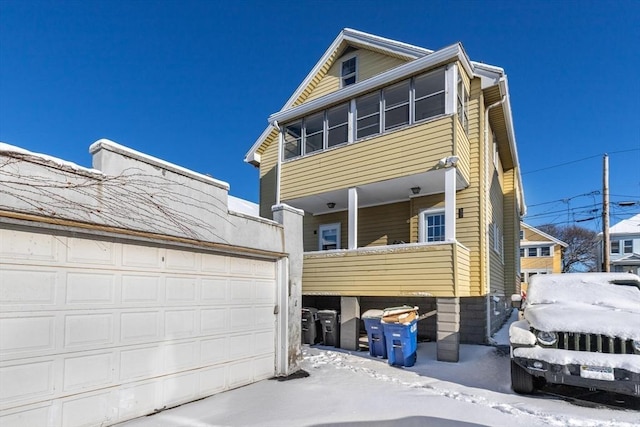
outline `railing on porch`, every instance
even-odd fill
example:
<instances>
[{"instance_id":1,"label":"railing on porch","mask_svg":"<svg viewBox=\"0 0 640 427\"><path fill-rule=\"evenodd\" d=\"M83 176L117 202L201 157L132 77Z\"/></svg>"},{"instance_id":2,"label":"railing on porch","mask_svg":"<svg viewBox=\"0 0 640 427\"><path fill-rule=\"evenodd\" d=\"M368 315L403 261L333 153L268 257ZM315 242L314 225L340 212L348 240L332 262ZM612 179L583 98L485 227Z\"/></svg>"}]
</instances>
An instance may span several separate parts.
<instances>
[{"instance_id":1,"label":"railing on porch","mask_svg":"<svg viewBox=\"0 0 640 427\"><path fill-rule=\"evenodd\" d=\"M352 250L336 250L305 253L303 267L303 295L375 296L424 296L443 297L470 296L470 257L469 250L458 242L439 242L435 243L406 244L360 248Z\"/></svg>"}]
</instances>

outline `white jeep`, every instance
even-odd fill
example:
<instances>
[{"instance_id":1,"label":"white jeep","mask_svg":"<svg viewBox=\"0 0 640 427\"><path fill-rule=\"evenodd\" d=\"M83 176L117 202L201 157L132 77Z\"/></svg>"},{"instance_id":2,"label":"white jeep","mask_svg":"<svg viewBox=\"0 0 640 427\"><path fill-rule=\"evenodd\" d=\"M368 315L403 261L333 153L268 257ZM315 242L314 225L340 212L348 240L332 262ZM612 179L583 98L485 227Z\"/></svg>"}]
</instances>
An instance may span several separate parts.
<instances>
[{"instance_id":1,"label":"white jeep","mask_svg":"<svg viewBox=\"0 0 640 427\"><path fill-rule=\"evenodd\" d=\"M513 305L521 310L521 319L511 325L509 331L511 362L511 384L514 392L528 394L547 383L560 384L614 392L634 396L640 396L640 276L626 273L571 273L564 274L537 275L532 278L525 298L512 297Z\"/></svg>"}]
</instances>

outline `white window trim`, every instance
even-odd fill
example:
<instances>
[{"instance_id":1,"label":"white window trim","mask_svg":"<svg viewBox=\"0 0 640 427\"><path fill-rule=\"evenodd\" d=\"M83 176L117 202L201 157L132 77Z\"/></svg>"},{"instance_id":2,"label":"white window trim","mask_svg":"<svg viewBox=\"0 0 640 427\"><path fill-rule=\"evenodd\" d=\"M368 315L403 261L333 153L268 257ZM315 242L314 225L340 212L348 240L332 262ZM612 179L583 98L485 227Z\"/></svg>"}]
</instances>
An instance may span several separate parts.
<instances>
[{"instance_id":1,"label":"white window trim","mask_svg":"<svg viewBox=\"0 0 640 427\"><path fill-rule=\"evenodd\" d=\"M429 209L424 209L419 212L418 235L419 239L419 243L441 243L447 240L432 242L427 242L427 230L425 226L425 217L430 215L441 214L445 214L445 208L427 208ZM445 220L445 231L446 233L447 224Z\"/></svg>"},{"instance_id":2,"label":"white window trim","mask_svg":"<svg viewBox=\"0 0 640 427\"><path fill-rule=\"evenodd\" d=\"M357 83L358 81L359 59L357 53L352 54L347 56L341 60L340 65L340 89L349 86L344 84L345 80L351 77L355 77L355 82L351 84L351 85ZM345 62L350 60L355 58L355 71L346 75L342 75L342 69Z\"/></svg>"},{"instance_id":3,"label":"white window trim","mask_svg":"<svg viewBox=\"0 0 640 427\"><path fill-rule=\"evenodd\" d=\"M337 236L336 243L336 249L341 249L341 223L332 223L319 225L318 232L318 251L325 251L322 247L322 231L327 230L336 229Z\"/></svg>"}]
</instances>

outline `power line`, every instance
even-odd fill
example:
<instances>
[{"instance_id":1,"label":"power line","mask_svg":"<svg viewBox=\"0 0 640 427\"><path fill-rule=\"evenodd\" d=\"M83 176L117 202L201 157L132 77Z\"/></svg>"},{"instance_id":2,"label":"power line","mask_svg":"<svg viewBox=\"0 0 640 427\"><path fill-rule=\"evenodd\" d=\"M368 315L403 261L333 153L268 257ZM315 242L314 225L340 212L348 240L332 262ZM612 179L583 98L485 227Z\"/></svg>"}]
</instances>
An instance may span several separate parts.
<instances>
[{"instance_id":1,"label":"power line","mask_svg":"<svg viewBox=\"0 0 640 427\"><path fill-rule=\"evenodd\" d=\"M599 157L602 157L602 154L595 155L579 159L562 163L555 165L546 167L532 171L522 172L521 175L525 175L538 172L547 170L572 164L591 159ZM609 154L616 154L636 151L640 151L640 147L635 149L621 150L608 153Z\"/></svg>"}]
</instances>

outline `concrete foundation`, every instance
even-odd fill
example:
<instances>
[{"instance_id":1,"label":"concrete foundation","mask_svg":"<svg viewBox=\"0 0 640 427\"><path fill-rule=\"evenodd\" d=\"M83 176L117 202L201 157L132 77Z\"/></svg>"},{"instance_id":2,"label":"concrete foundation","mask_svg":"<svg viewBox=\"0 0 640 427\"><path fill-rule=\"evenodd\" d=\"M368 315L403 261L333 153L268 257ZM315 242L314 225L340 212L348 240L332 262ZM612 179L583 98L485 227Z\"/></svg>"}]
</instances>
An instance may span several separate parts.
<instances>
[{"instance_id":1,"label":"concrete foundation","mask_svg":"<svg viewBox=\"0 0 640 427\"><path fill-rule=\"evenodd\" d=\"M437 298L437 361L458 362L459 358L460 332L460 298Z\"/></svg>"}]
</instances>

